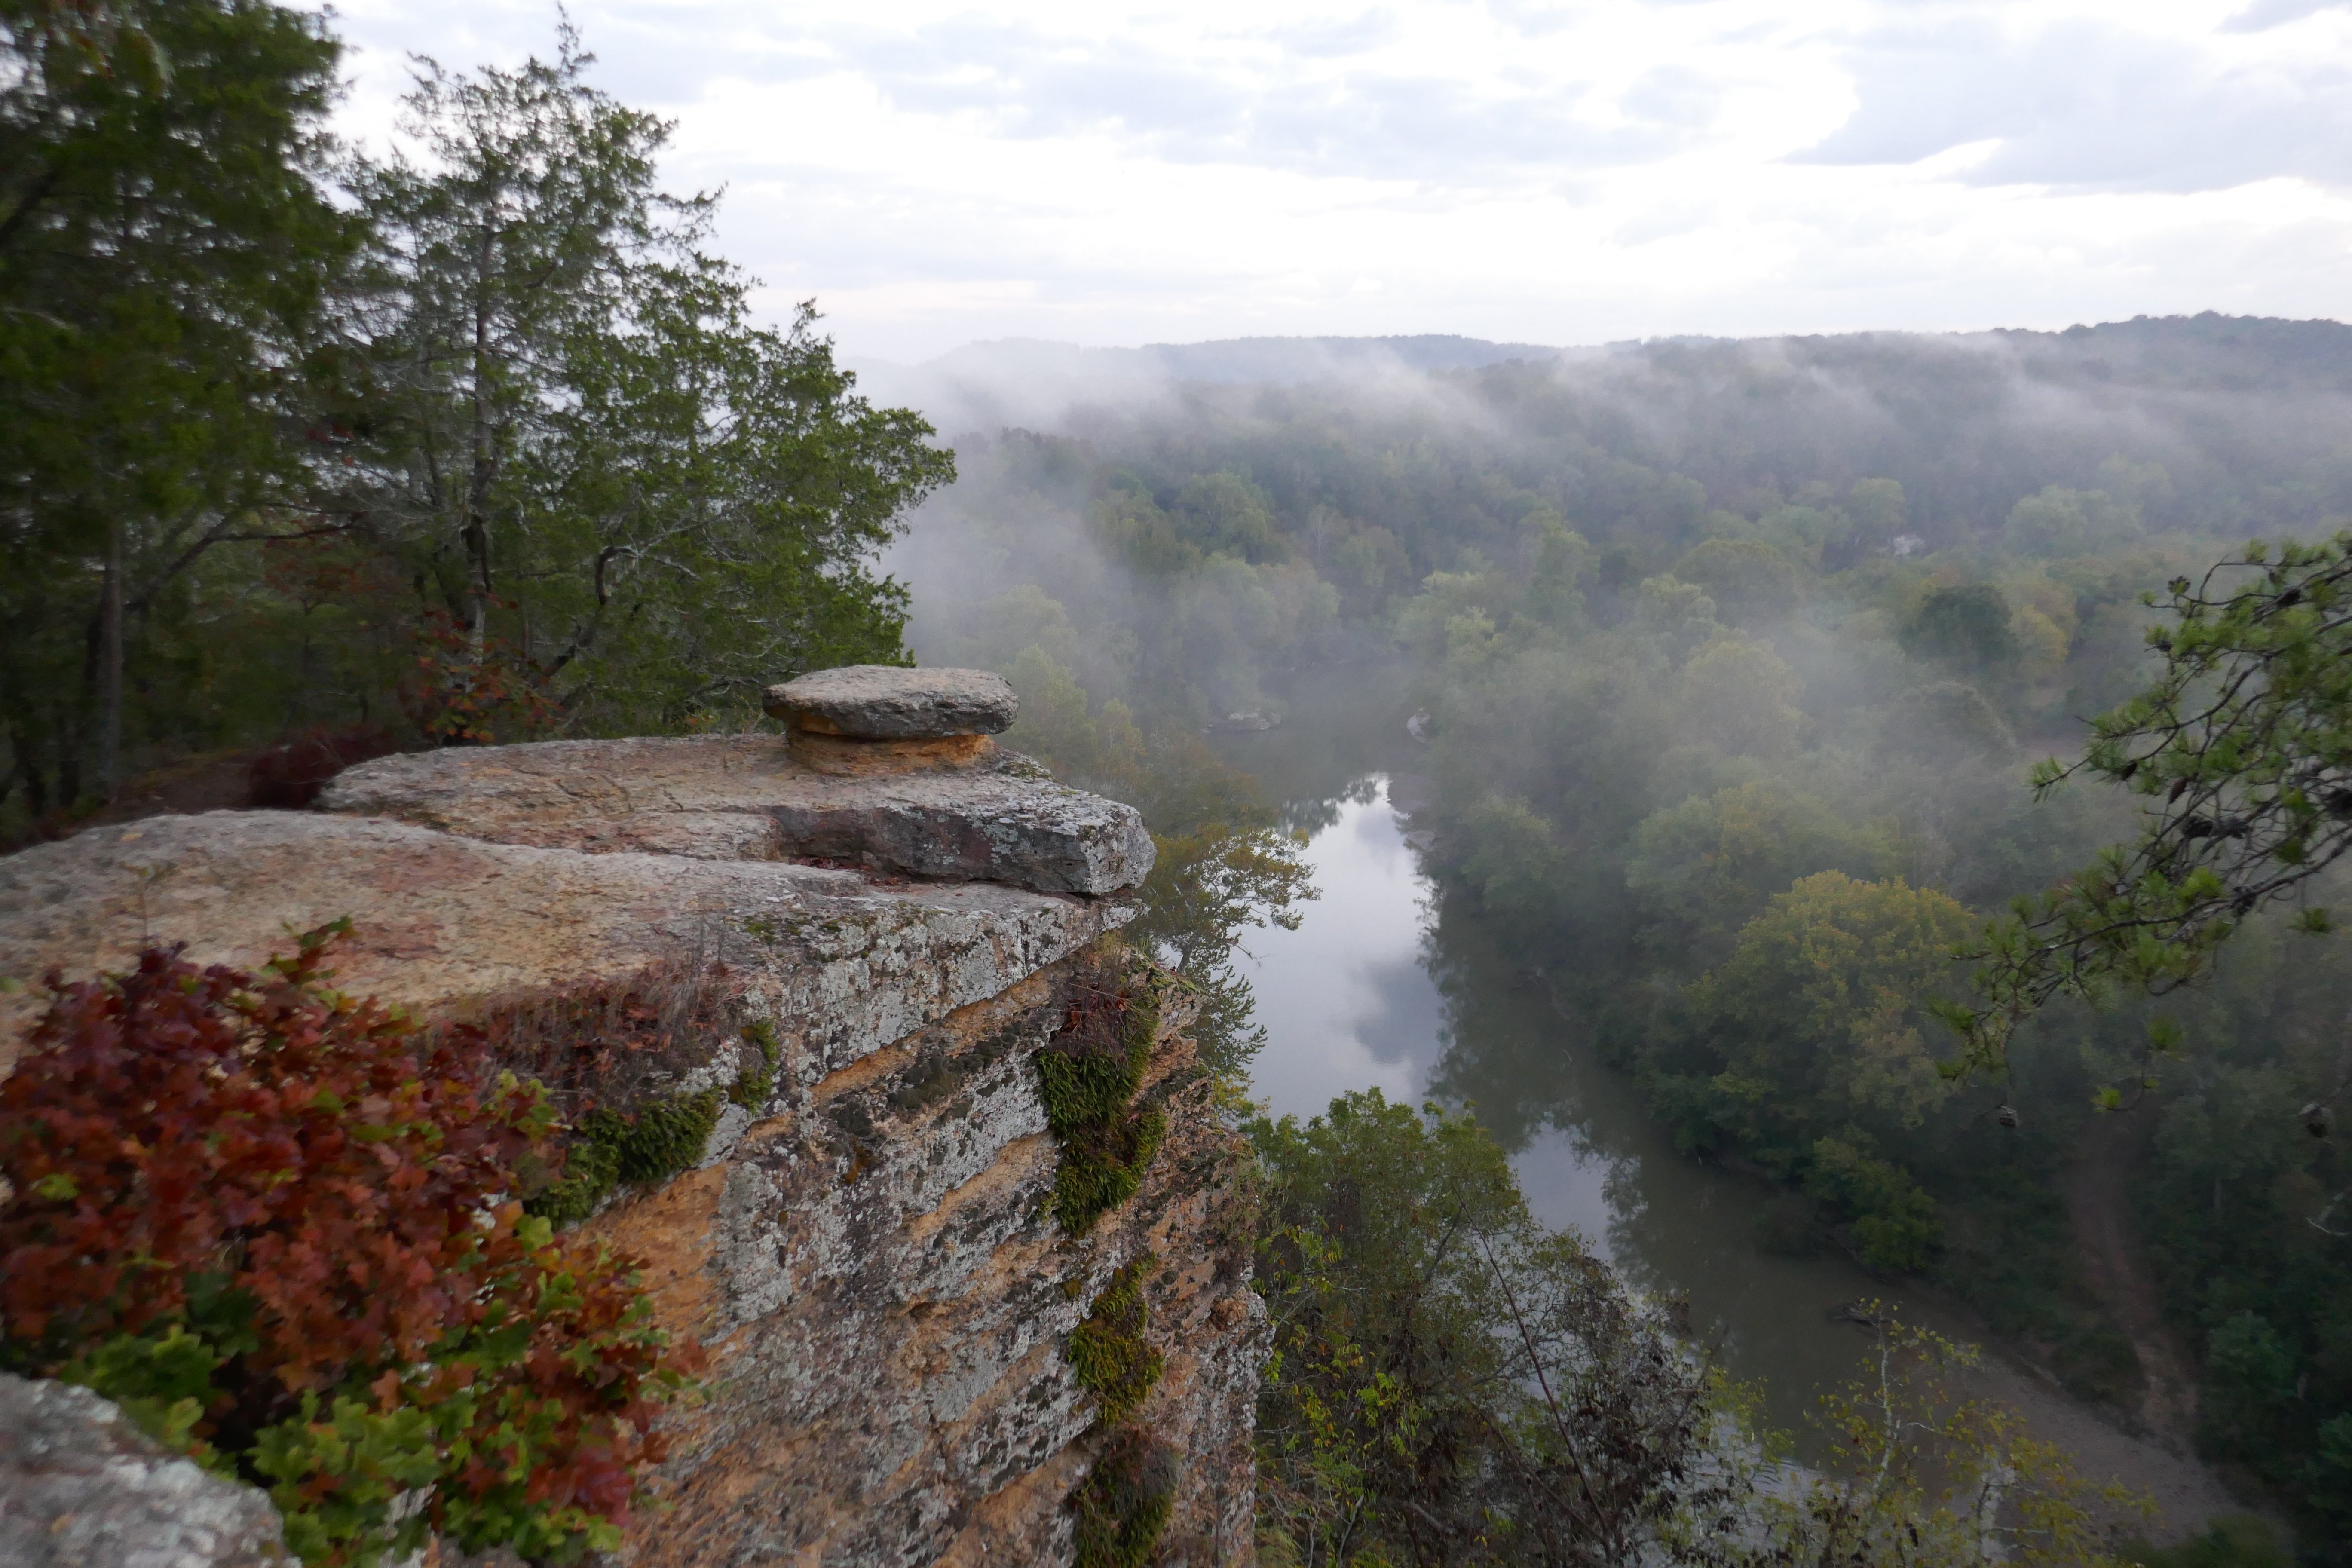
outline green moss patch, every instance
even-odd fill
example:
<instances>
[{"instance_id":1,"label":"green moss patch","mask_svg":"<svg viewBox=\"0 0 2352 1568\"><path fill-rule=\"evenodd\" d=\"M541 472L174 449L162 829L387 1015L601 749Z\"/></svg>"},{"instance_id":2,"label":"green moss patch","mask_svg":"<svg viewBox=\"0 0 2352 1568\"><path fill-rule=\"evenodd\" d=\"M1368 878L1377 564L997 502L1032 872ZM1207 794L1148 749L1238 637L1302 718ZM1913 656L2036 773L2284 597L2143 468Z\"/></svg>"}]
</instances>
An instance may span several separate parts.
<instances>
[{"instance_id":1,"label":"green moss patch","mask_svg":"<svg viewBox=\"0 0 2352 1568\"><path fill-rule=\"evenodd\" d=\"M1053 1205L1063 1229L1074 1236L1087 1233L1102 1214L1126 1202L1139 1186L1141 1175L1166 1136L1166 1118L1158 1107L1136 1104L1159 1025L1159 994L1150 982L1110 959L1082 972L1073 984L1063 1026L1034 1058L1043 1106L1061 1152Z\"/></svg>"},{"instance_id":2,"label":"green moss patch","mask_svg":"<svg viewBox=\"0 0 2352 1568\"><path fill-rule=\"evenodd\" d=\"M1091 1305L1087 1316L1072 1333L1067 1352L1080 1386L1097 1396L1099 1422L1114 1426L1133 1413L1162 1374L1165 1359L1144 1340L1150 1311L1142 1292L1142 1283L1160 1267L1157 1257L1146 1253L1118 1270Z\"/></svg>"},{"instance_id":3,"label":"green moss patch","mask_svg":"<svg viewBox=\"0 0 2352 1568\"><path fill-rule=\"evenodd\" d=\"M1072 1491L1066 1505L1074 1513L1076 1568L1140 1568L1149 1562L1171 1519L1178 1477L1178 1459L1172 1449L1139 1430L1127 1427L1113 1434L1087 1478Z\"/></svg>"},{"instance_id":4,"label":"green moss patch","mask_svg":"<svg viewBox=\"0 0 2352 1568\"><path fill-rule=\"evenodd\" d=\"M745 1067L733 1084L648 1100L625 1112L600 1107L588 1112L574 1129L561 1177L525 1203L526 1210L563 1226L586 1219L619 1185L659 1184L692 1166L701 1155L727 1102L755 1111L772 1094L780 1053L772 1026L757 1021L744 1029L744 1038L758 1051L758 1065Z\"/></svg>"},{"instance_id":5,"label":"green moss patch","mask_svg":"<svg viewBox=\"0 0 2352 1568\"><path fill-rule=\"evenodd\" d=\"M773 1091L782 1052L772 1025L764 1020L756 1020L743 1027L743 1038L759 1053L760 1066L744 1069L728 1093L729 1100L754 1113L762 1108Z\"/></svg>"}]
</instances>

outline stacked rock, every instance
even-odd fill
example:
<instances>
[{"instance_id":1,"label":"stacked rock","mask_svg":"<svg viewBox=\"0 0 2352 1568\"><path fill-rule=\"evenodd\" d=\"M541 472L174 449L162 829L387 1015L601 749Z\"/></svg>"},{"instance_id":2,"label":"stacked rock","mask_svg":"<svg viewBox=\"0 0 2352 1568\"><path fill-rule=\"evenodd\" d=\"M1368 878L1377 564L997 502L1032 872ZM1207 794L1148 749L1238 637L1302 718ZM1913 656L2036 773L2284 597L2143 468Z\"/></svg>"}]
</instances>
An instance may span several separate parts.
<instances>
[{"instance_id":1,"label":"stacked rock","mask_svg":"<svg viewBox=\"0 0 2352 1568\"><path fill-rule=\"evenodd\" d=\"M805 765L824 773L851 773L967 766L984 759L995 750L991 736L1008 728L1018 715L1018 697L999 675L982 670L858 665L820 670L766 689L765 711L787 722L793 755Z\"/></svg>"}]
</instances>

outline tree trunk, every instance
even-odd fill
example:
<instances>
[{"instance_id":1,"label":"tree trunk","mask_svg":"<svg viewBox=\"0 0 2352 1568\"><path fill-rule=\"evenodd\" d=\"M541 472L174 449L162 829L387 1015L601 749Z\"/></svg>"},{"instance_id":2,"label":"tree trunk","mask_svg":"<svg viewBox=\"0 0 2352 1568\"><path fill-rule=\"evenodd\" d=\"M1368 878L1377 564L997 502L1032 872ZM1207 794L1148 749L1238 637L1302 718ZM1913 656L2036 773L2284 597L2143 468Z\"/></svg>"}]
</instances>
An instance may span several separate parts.
<instances>
[{"instance_id":1,"label":"tree trunk","mask_svg":"<svg viewBox=\"0 0 2352 1568\"><path fill-rule=\"evenodd\" d=\"M471 393L471 455L463 535L472 581L468 592L467 631L474 674L478 675L486 647L487 617L492 593L487 510L496 474L495 437L490 412L491 272L495 256L492 226L485 220L478 243L475 277Z\"/></svg>"},{"instance_id":2,"label":"tree trunk","mask_svg":"<svg viewBox=\"0 0 2352 1568\"><path fill-rule=\"evenodd\" d=\"M97 792L100 802L112 803L120 785L124 677L124 574L122 525L118 518L109 522L100 607L98 679Z\"/></svg>"}]
</instances>

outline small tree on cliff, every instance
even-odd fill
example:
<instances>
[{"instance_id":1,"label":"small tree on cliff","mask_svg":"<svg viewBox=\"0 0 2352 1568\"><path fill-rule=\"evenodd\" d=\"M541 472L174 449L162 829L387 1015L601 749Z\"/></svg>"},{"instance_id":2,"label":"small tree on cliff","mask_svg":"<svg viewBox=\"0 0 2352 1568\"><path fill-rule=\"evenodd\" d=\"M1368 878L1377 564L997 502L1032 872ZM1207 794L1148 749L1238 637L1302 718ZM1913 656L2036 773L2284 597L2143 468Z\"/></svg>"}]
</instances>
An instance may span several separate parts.
<instances>
[{"instance_id":1,"label":"small tree on cliff","mask_svg":"<svg viewBox=\"0 0 2352 1568\"><path fill-rule=\"evenodd\" d=\"M520 668L551 695L567 729L645 731L757 712L757 687L809 667L901 658L907 593L868 564L916 500L953 477L952 455L926 444L932 429L909 410L876 410L856 395L805 304L783 330L753 324L750 278L704 253L716 197L664 194L654 165L671 127L587 85L589 57L567 25L555 59L462 76L423 63L405 126L427 160L361 167L355 185L378 238L375 291L362 320L374 385L360 407L346 507L370 534L395 550L428 594L427 613L454 633L423 703L425 723L456 738L478 726L474 685Z\"/></svg>"}]
</instances>

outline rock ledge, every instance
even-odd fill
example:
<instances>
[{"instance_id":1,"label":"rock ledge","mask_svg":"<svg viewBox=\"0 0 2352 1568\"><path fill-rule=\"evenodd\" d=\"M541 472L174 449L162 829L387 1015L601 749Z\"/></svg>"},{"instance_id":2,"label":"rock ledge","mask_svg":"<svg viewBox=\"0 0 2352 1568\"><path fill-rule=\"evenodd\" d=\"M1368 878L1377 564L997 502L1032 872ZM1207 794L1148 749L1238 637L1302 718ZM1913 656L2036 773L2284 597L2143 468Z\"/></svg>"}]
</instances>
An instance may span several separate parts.
<instances>
[{"instance_id":1,"label":"rock ledge","mask_svg":"<svg viewBox=\"0 0 2352 1568\"><path fill-rule=\"evenodd\" d=\"M480 840L604 852L640 851L708 859L819 858L896 877L998 883L1048 893L1101 897L1142 882L1156 853L1141 817L1132 807L1060 784L1026 759L1003 752L964 768L841 775L805 765L794 742L772 735L554 742L390 756L348 769L320 795L320 807L341 815L394 818Z\"/></svg>"}]
</instances>

